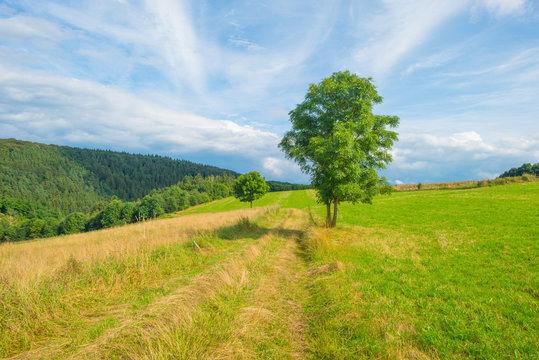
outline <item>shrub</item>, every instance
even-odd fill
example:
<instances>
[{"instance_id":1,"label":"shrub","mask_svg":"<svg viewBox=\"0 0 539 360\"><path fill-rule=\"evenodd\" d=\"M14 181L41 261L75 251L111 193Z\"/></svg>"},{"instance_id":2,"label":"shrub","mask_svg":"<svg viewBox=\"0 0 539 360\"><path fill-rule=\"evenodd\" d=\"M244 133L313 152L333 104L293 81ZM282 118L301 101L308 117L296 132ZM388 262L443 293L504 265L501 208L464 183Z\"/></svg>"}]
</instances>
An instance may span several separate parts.
<instances>
[{"instance_id":1,"label":"shrub","mask_svg":"<svg viewBox=\"0 0 539 360\"><path fill-rule=\"evenodd\" d=\"M87 220L87 216L79 212L74 212L67 216L65 220L61 223L61 234L70 234L82 232L85 228Z\"/></svg>"}]
</instances>

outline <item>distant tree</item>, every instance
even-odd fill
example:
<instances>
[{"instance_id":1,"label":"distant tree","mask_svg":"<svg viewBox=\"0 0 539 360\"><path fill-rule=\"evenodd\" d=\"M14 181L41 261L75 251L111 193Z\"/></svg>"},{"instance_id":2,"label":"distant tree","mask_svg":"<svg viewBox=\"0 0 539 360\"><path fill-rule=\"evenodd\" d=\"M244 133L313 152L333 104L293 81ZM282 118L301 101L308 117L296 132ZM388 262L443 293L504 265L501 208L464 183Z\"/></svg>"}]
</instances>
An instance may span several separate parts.
<instances>
[{"instance_id":1,"label":"distant tree","mask_svg":"<svg viewBox=\"0 0 539 360\"><path fill-rule=\"evenodd\" d=\"M235 183L233 188L235 197L239 199L242 202L249 202L252 209L254 199L255 200L261 198L264 194L268 192L269 187L266 183L264 178L262 178L258 172L252 170L252 172L239 176Z\"/></svg>"},{"instance_id":2,"label":"distant tree","mask_svg":"<svg viewBox=\"0 0 539 360\"><path fill-rule=\"evenodd\" d=\"M311 176L312 185L317 190L318 200L326 205L326 227L335 226L337 221L338 204L343 201L370 203L372 198L377 192L381 184L387 184L384 178L378 176L376 169L383 169L392 159L389 151L397 137L397 133L387 129L398 127L399 117L393 116L372 115L372 105L382 103L382 97L378 95L371 78L362 78L347 71L336 73L317 84L311 84L304 101L289 113L293 128L286 133L279 145L287 157L297 162L302 170ZM331 220L331 204L334 204L333 217Z\"/></svg>"},{"instance_id":3,"label":"distant tree","mask_svg":"<svg viewBox=\"0 0 539 360\"><path fill-rule=\"evenodd\" d=\"M124 206L123 202L117 199L110 202L107 206L103 212L101 219L101 223L104 228L121 225L121 224L126 223L122 219L121 213Z\"/></svg>"},{"instance_id":4,"label":"distant tree","mask_svg":"<svg viewBox=\"0 0 539 360\"><path fill-rule=\"evenodd\" d=\"M26 238L30 239L35 238L41 237L43 232L43 229L45 225L46 221L41 219L35 218L28 220L26 224L27 229L26 234Z\"/></svg>"},{"instance_id":5,"label":"distant tree","mask_svg":"<svg viewBox=\"0 0 539 360\"><path fill-rule=\"evenodd\" d=\"M164 201L162 195L148 195L142 199L142 200L135 209L134 214L138 222L144 219L156 218L164 213Z\"/></svg>"},{"instance_id":6,"label":"distant tree","mask_svg":"<svg viewBox=\"0 0 539 360\"><path fill-rule=\"evenodd\" d=\"M58 219L53 217L48 217L45 219L45 223L42 230L42 237L50 237L58 235L59 228L60 224Z\"/></svg>"},{"instance_id":7,"label":"distant tree","mask_svg":"<svg viewBox=\"0 0 539 360\"><path fill-rule=\"evenodd\" d=\"M126 202L128 203L123 203L120 214L120 218L121 224L124 224L129 223L132 221L133 215L135 211L135 207L134 203L130 202Z\"/></svg>"},{"instance_id":8,"label":"distant tree","mask_svg":"<svg viewBox=\"0 0 539 360\"><path fill-rule=\"evenodd\" d=\"M529 163L524 163L524 164L517 168L512 168L509 170L500 175L499 177L503 178L504 177L511 177L520 176L524 174L529 174L537 176L539 176L539 163L537 163L533 165Z\"/></svg>"},{"instance_id":9,"label":"distant tree","mask_svg":"<svg viewBox=\"0 0 539 360\"><path fill-rule=\"evenodd\" d=\"M61 225L61 234L72 234L76 233L81 232L85 229L87 218L83 213L75 212L68 215Z\"/></svg>"}]
</instances>

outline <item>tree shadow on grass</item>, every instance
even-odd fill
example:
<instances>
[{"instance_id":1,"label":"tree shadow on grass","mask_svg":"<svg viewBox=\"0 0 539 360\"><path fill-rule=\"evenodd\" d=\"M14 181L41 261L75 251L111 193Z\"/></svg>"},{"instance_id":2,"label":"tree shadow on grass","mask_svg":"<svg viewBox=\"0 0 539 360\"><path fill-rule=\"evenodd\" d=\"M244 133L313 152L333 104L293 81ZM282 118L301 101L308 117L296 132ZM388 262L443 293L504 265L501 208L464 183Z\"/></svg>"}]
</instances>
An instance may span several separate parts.
<instances>
[{"instance_id":1,"label":"tree shadow on grass","mask_svg":"<svg viewBox=\"0 0 539 360\"><path fill-rule=\"evenodd\" d=\"M227 240L236 240L244 238L248 238L257 239L270 232L273 229L262 227L254 222L247 218L243 218L239 220L239 221L232 225L223 227L216 230L216 234L220 239Z\"/></svg>"},{"instance_id":2,"label":"tree shadow on grass","mask_svg":"<svg viewBox=\"0 0 539 360\"><path fill-rule=\"evenodd\" d=\"M299 230L283 229L285 228L279 227L269 228L263 227L247 218L242 218L236 223L230 226L223 227L217 230L216 231L216 236L224 240L236 240L246 238L257 239L273 231L277 236L291 238L298 238L303 235L303 231Z\"/></svg>"}]
</instances>

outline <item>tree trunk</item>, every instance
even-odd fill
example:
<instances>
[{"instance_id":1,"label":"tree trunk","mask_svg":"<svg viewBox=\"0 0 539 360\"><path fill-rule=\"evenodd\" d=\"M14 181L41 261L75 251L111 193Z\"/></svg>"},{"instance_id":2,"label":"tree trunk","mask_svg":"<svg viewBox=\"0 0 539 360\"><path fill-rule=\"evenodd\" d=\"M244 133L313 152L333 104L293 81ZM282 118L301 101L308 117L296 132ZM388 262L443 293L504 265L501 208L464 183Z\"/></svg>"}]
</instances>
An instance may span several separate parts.
<instances>
[{"instance_id":1,"label":"tree trunk","mask_svg":"<svg viewBox=\"0 0 539 360\"><path fill-rule=\"evenodd\" d=\"M326 204L327 213L326 220L326 227L330 227L331 225L331 201L328 201Z\"/></svg>"},{"instance_id":2,"label":"tree trunk","mask_svg":"<svg viewBox=\"0 0 539 360\"><path fill-rule=\"evenodd\" d=\"M250 206L252 209L253 205L253 201L250 201Z\"/></svg>"},{"instance_id":3,"label":"tree trunk","mask_svg":"<svg viewBox=\"0 0 539 360\"><path fill-rule=\"evenodd\" d=\"M338 208L338 199L334 199L334 210L333 217L331 225L331 227L335 227L337 222Z\"/></svg>"}]
</instances>

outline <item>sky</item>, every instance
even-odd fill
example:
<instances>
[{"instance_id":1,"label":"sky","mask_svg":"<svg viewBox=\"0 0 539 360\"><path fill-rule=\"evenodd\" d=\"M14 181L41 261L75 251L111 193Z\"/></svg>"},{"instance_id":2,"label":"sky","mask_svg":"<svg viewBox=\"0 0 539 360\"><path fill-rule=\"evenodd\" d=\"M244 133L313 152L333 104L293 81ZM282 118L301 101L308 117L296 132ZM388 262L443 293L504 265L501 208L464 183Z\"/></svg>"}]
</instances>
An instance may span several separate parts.
<instances>
[{"instance_id":1,"label":"sky","mask_svg":"<svg viewBox=\"0 0 539 360\"><path fill-rule=\"evenodd\" d=\"M284 133L292 127L287 113L303 100L309 86L338 71L348 70L363 77L371 77L384 101L373 109L375 114L399 116L399 140L392 149L393 161L382 173L392 184L484 179L493 178L510 168L539 161L539 2L532 0L387 0L381 1L243 0L120 0L64 1L0 0L0 138L14 138L43 143L161 155L223 167L243 173L256 170L268 179L308 184L309 178L281 153L277 145Z\"/></svg>"}]
</instances>

